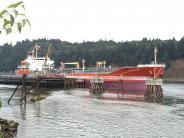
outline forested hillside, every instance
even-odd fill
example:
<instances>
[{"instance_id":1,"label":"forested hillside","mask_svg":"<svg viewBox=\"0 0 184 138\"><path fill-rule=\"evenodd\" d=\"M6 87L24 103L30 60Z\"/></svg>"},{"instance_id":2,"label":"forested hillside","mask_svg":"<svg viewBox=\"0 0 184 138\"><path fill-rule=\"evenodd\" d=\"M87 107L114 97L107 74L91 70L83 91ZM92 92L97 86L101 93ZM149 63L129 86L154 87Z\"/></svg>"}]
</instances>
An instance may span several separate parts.
<instances>
[{"instance_id":1,"label":"forested hillside","mask_svg":"<svg viewBox=\"0 0 184 138\"><path fill-rule=\"evenodd\" d=\"M158 40L160 39L152 40L144 38L143 40L139 41L131 41L119 42L100 40L96 42L92 42L72 43L55 39L50 40L44 39L32 40L34 41L26 40L18 43L14 46L7 44L0 46L0 71L12 71L16 69L19 62L27 57L28 52L36 43L42 47L39 51L39 56L45 56L49 42L53 45L50 57L55 60L56 67L58 67L60 62L80 61L85 58L86 62L86 66L95 66L96 60L105 60L107 63L107 65L116 66L130 66L139 64L143 64L147 63L148 64L153 61L153 51L154 47L158 47L158 61L162 63L166 63L169 68L170 63L175 60L184 58L184 37L179 41L175 40L174 38L169 40Z\"/></svg>"}]
</instances>

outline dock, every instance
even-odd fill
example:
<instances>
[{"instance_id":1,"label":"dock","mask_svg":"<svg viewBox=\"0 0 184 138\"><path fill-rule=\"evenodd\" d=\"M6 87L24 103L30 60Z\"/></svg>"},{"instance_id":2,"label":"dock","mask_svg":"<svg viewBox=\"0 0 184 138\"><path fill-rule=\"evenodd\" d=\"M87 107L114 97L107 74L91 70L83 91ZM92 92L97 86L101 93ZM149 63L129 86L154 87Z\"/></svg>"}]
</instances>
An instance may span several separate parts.
<instances>
[{"instance_id":1,"label":"dock","mask_svg":"<svg viewBox=\"0 0 184 138\"><path fill-rule=\"evenodd\" d=\"M41 88L52 89L59 89L63 90L77 88L88 88L89 90L90 95L103 99L107 96L111 99L126 100L142 101L153 102L159 102L161 101L163 97L162 80L160 79L155 79L144 77L130 77L110 76L106 77L102 76L95 77L79 76L65 76L57 74L37 75L36 74L32 75L26 75L6 74L2 74L1 72L0 77L0 84L3 84L16 85L19 87L21 84L25 90L21 93L26 93L26 86L30 86L34 89L37 90ZM109 96L110 92L111 94L110 98Z\"/></svg>"},{"instance_id":2,"label":"dock","mask_svg":"<svg viewBox=\"0 0 184 138\"><path fill-rule=\"evenodd\" d=\"M44 75L46 76L40 75L27 75L26 78L26 86L31 86L35 85L35 83L39 81L39 87L44 88L64 89L77 87L79 82L78 83L78 79L71 78L69 79L65 77L61 76L50 76ZM23 75L10 74L6 73L1 73L0 76L0 84L17 85L19 84L23 77ZM82 87L81 84L80 87Z\"/></svg>"}]
</instances>

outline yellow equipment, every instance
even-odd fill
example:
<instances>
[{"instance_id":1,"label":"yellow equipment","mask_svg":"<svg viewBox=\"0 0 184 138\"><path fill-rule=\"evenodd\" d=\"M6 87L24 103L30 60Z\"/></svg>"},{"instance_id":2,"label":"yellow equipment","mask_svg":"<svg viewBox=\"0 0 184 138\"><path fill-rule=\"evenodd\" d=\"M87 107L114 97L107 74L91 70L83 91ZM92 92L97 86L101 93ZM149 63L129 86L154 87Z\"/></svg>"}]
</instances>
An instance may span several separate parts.
<instances>
[{"instance_id":1,"label":"yellow equipment","mask_svg":"<svg viewBox=\"0 0 184 138\"><path fill-rule=\"evenodd\" d=\"M59 62L61 63L61 67L62 69L65 68L65 65L75 65L78 70L80 68L80 66L79 62L66 62L68 63Z\"/></svg>"},{"instance_id":2,"label":"yellow equipment","mask_svg":"<svg viewBox=\"0 0 184 138\"><path fill-rule=\"evenodd\" d=\"M45 58L44 65L47 65L47 62L50 52L51 54L51 50L52 44L49 44L46 55L45 54Z\"/></svg>"},{"instance_id":3,"label":"yellow equipment","mask_svg":"<svg viewBox=\"0 0 184 138\"><path fill-rule=\"evenodd\" d=\"M97 60L96 65L97 69L99 67L104 67L105 68L106 63L105 59L104 61L98 61Z\"/></svg>"}]
</instances>

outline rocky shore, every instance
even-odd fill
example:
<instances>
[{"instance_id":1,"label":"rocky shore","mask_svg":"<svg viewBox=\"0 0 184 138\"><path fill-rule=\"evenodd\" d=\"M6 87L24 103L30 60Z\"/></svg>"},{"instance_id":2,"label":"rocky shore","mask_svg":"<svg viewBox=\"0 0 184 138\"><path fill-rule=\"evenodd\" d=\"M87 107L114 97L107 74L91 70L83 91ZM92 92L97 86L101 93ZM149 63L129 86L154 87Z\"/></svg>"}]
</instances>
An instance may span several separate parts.
<instances>
[{"instance_id":1,"label":"rocky shore","mask_svg":"<svg viewBox=\"0 0 184 138\"><path fill-rule=\"evenodd\" d=\"M34 102L42 100L46 98L46 95L44 95L38 94L40 95L33 96L30 101Z\"/></svg>"},{"instance_id":2,"label":"rocky shore","mask_svg":"<svg viewBox=\"0 0 184 138\"><path fill-rule=\"evenodd\" d=\"M0 118L0 138L3 136L3 138L12 138L16 135L17 131L17 128L19 124L17 122L13 121L14 120L9 121L5 119Z\"/></svg>"}]
</instances>

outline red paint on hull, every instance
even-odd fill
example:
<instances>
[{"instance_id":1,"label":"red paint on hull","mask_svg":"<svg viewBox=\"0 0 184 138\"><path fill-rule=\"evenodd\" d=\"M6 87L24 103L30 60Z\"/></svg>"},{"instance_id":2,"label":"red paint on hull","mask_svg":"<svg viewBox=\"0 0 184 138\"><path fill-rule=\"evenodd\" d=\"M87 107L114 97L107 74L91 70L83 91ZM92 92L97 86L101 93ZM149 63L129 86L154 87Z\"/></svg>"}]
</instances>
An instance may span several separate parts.
<instances>
[{"instance_id":1,"label":"red paint on hull","mask_svg":"<svg viewBox=\"0 0 184 138\"><path fill-rule=\"evenodd\" d=\"M78 77L77 76L81 77L85 76L90 77L98 76L101 77L99 76L106 77L113 76L130 77L128 76L135 77L153 77L151 78L155 77L160 78L164 75L164 67L166 66L158 66L154 65L156 66L140 67L123 67L117 70L110 73L81 73L67 74L67 76L74 76Z\"/></svg>"},{"instance_id":2,"label":"red paint on hull","mask_svg":"<svg viewBox=\"0 0 184 138\"><path fill-rule=\"evenodd\" d=\"M127 68L125 67L111 73L111 75L118 76L133 76L142 77L140 76L149 77L162 77L164 73L164 68L162 67L142 67L138 68L140 67L135 67Z\"/></svg>"}]
</instances>

